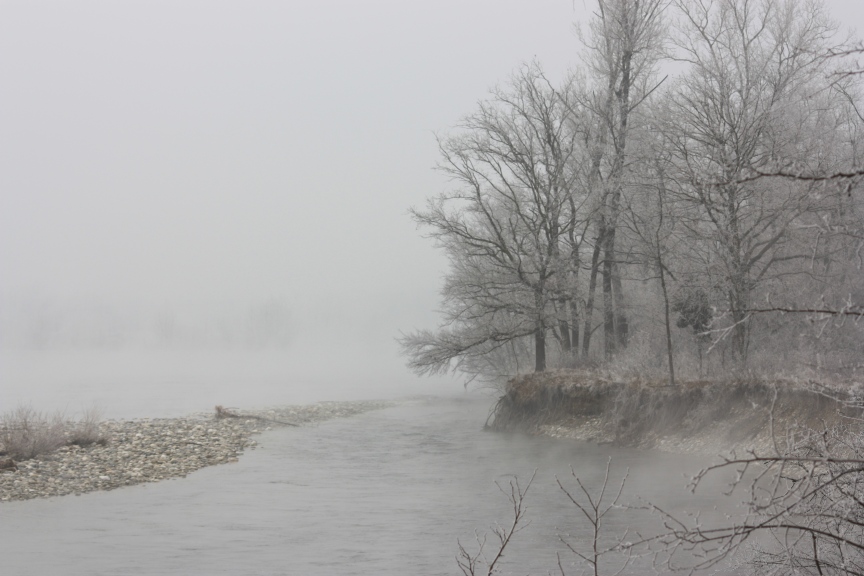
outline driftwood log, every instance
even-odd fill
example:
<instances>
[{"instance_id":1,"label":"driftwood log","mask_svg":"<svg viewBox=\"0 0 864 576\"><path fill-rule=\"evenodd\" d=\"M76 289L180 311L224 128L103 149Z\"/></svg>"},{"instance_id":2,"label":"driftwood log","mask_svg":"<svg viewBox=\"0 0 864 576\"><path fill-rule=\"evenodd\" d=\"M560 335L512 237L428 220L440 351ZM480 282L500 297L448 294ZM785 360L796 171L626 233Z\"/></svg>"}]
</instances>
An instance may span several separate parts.
<instances>
[{"instance_id":1,"label":"driftwood log","mask_svg":"<svg viewBox=\"0 0 864 576\"><path fill-rule=\"evenodd\" d=\"M300 426L299 424L280 420L272 419L256 415L249 415L236 413L218 404L215 409L217 419L236 418L260 420L260 421L271 422L283 425L298 427Z\"/></svg>"}]
</instances>

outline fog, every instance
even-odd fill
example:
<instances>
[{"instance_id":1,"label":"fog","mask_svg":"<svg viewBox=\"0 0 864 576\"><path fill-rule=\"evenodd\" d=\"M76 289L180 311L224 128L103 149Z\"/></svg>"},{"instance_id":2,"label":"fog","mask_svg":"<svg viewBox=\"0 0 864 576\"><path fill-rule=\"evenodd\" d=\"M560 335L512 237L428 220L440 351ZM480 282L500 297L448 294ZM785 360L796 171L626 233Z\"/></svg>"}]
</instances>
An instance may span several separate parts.
<instances>
[{"instance_id":1,"label":"fog","mask_svg":"<svg viewBox=\"0 0 864 576\"><path fill-rule=\"evenodd\" d=\"M0 406L31 398L58 404L104 401L125 414L135 406L170 411L209 407L214 402L257 402L325 399L330 397L462 390L456 379L418 380L403 367L394 339L402 331L434 326L445 259L417 231L406 210L447 187L446 180L432 169L438 157L434 133L451 127L520 63L536 58L553 79L565 74L580 46L572 24L589 13L583 0L492 1L416 3L397 2L3 2L0 13L0 263ZM856 0L834 0L826 3L844 26L864 22L864 7ZM139 402L172 394L186 399L164 406Z\"/></svg>"}]
</instances>

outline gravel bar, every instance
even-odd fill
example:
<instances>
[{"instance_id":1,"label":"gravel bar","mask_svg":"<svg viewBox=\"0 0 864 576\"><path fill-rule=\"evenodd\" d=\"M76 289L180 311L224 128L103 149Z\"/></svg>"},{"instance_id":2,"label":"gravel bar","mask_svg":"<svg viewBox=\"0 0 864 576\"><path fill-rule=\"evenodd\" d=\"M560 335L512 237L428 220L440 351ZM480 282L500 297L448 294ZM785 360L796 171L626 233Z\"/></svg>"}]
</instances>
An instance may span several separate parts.
<instances>
[{"instance_id":1,"label":"gravel bar","mask_svg":"<svg viewBox=\"0 0 864 576\"><path fill-rule=\"evenodd\" d=\"M217 418L214 413L193 415L181 418L122 420L108 420L100 423L100 431L107 444L85 447L65 446L52 453L17 463L17 470L0 470L0 502L85 493L98 490L110 490L125 486L180 477L206 466L236 462L245 448L254 449L256 443L251 437L266 430L293 425L306 425L393 406L397 402L383 401L355 401L351 402L328 402L255 411L229 411L230 417Z\"/></svg>"}]
</instances>

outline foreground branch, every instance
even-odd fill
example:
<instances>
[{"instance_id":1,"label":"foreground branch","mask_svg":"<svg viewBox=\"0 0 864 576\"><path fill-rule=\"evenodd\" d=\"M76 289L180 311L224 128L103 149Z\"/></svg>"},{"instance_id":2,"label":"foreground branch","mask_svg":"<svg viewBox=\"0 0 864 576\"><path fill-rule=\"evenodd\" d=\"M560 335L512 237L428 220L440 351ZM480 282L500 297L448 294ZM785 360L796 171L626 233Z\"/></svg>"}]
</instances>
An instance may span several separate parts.
<instances>
[{"instance_id":1,"label":"foreground branch","mask_svg":"<svg viewBox=\"0 0 864 576\"><path fill-rule=\"evenodd\" d=\"M512 520L506 528L498 525L491 528L492 532L498 541L497 548L490 561L484 551L487 539L486 535L481 536L475 533L475 538L479 549L473 554L467 551L461 542L457 541L458 545L457 563L464 576L478 576L482 574L489 576L495 573L496 566L503 557L505 550L510 543L513 536L528 525L524 520L524 499L536 475L536 469L523 489L517 478L512 479L507 488L503 487L496 481L496 486L509 500L512 510Z\"/></svg>"}]
</instances>

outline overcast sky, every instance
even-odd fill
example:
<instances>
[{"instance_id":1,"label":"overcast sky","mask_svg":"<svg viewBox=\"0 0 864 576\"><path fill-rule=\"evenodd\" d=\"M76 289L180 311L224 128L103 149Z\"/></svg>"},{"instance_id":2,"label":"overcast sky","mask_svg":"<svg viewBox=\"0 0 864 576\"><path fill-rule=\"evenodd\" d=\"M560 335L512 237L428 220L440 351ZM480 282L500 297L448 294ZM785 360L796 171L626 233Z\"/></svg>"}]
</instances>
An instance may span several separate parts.
<instances>
[{"instance_id":1,"label":"overcast sky","mask_svg":"<svg viewBox=\"0 0 864 576\"><path fill-rule=\"evenodd\" d=\"M303 330L355 339L366 333L391 342L397 331L434 326L444 260L416 230L406 211L447 185L432 168L438 158L433 133L451 127L520 63L537 57L554 79L562 76L580 48L571 23L586 17L584 0L478 1L204 1L42 2L0 1L0 302L15 301L23 295L57 299L89 298L131 306L217 307L273 299L284 302ZM860 0L829 0L833 15L846 26L864 25L864 3Z\"/></svg>"}]
</instances>

